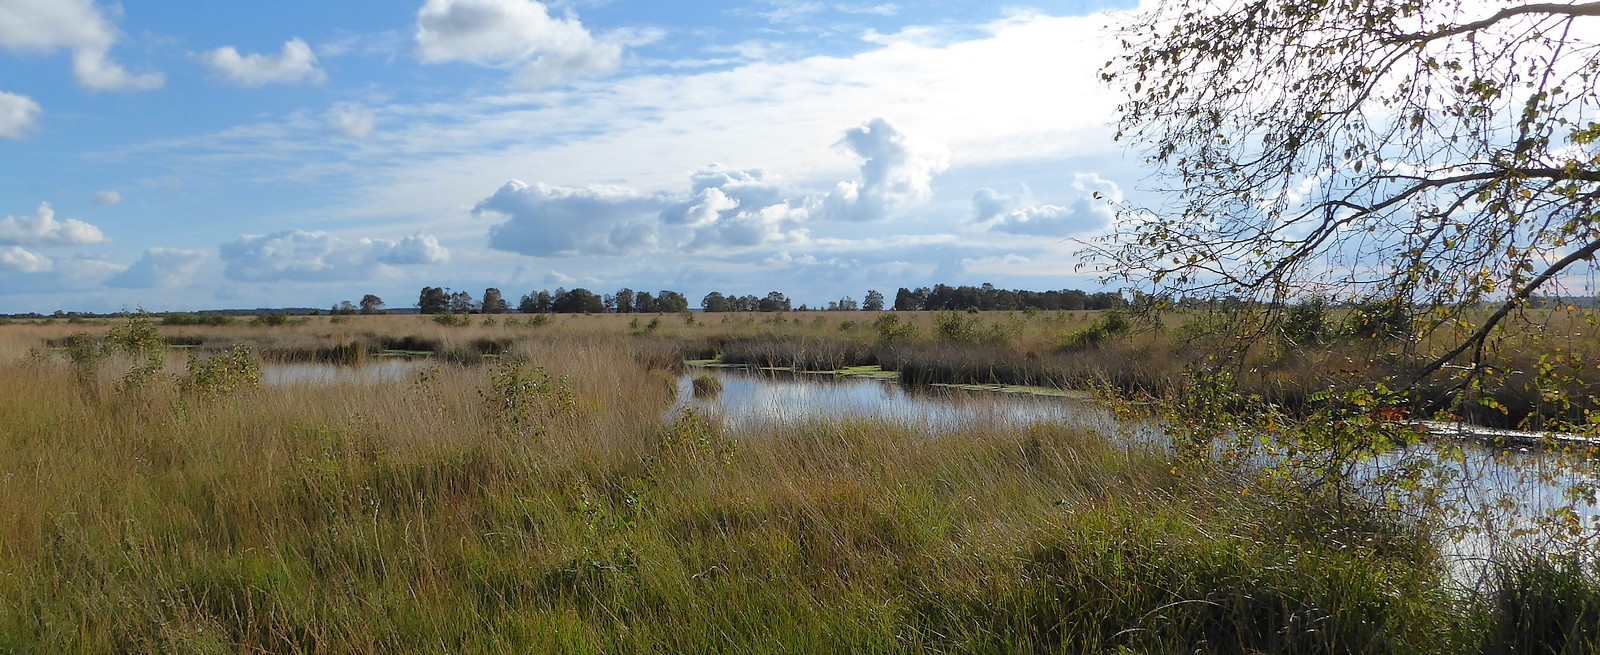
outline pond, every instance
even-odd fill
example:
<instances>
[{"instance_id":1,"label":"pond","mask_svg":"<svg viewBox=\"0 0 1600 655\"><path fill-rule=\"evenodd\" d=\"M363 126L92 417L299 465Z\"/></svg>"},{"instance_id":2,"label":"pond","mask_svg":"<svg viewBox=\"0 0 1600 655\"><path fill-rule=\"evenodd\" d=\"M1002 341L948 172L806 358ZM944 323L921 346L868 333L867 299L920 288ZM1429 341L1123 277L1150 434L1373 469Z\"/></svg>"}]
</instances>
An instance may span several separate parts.
<instances>
[{"instance_id":1,"label":"pond","mask_svg":"<svg viewBox=\"0 0 1600 655\"><path fill-rule=\"evenodd\" d=\"M1023 427L1042 423L1062 424L1105 432L1120 428L1112 413L1096 403L1079 400L932 387L911 387L888 380L770 371L748 371L737 369L700 369L679 378L677 406L706 411L733 429L777 424L782 425L844 419L879 420L936 433L945 433L975 426ZM722 392L706 398L693 397L692 379L704 375L714 376L722 385Z\"/></svg>"}]
</instances>

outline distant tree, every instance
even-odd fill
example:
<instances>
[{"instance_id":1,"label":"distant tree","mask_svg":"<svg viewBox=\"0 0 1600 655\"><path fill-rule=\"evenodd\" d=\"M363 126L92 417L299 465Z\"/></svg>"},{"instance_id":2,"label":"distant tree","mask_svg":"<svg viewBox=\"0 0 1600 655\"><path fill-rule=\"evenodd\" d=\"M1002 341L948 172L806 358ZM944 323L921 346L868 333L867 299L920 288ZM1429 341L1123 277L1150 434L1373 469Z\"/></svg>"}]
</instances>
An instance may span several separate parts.
<instances>
[{"instance_id":1,"label":"distant tree","mask_svg":"<svg viewBox=\"0 0 1600 655\"><path fill-rule=\"evenodd\" d=\"M485 314L499 314L508 312L510 308L501 291L497 288L487 288L484 292L481 303L481 311Z\"/></svg>"},{"instance_id":2,"label":"distant tree","mask_svg":"<svg viewBox=\"0 0 1600 655\"><path fill-rule=\"evenodd\" d=\"M629 313L633 311L635 292L629 288L624 287L618 290L614 295L615 310L619 313Z\"/></svg>"},{"instance_id":3,"label":"distant tree","mask_svg":"<svg viewBox=\"0 0 1600 655\"><path fill-rule=\"evenodd\" d=\"M731 311L730 303L727 297L721 293L713 291L709 293L702 299L701 304L702 310L706 312L724 312Z\"/></svg>"},{"instance_id":4,"label":"distant tree","mask_svg":"<svg viewBox=\"0 0 1600 655\"><path fill-rule=\"evenodd\" d=\"M758 301L757 309L762 312L784 312L791 310L791 303L788 297L780 292L776 291L771 291L763 298Z\"/></svg>"},{"instance_id":5,"label":"distant tree","mask_svg":"<svg viewBox=\"0 0 1600 655\"><path fill-rule=\"evenodd\" d=\"M862 305L862 310L875 312L884 310L885 298L883 294L874 289L868 291Z\"/></svg>"},{"instance_id":6,"label":"distant tree","mask_svg":"<svg viewBox=\"0 0 1600 655\"><path fill-rule=\"evenodd\" d=\"M449 309L450 313L459 314L471 314L476 308L476 303L470 293L463 291L460 291L449 294Z\"/></svg>"},{"instance_id":7,"label":"distant tree","mask_svg":"<svg viewBox=\"0 0 1600 655\"><path fill-rule=\"evenodd\" d=\"M654 297L649 292L639 292L635 295L634 306L634 312L639 313L652 313L657 311Z\"/></svg>"},{"instance_id":8,"label":"distant tree","mask_svg":"<svg viewBox=\"0 0 1600 655\"><path fill-rule=\"evenodd\" d=\"M365 294L360 302L360 313L365 315L380 314L384 312L384 301L378 296L374 294Z\"/></svg>"},{"instance_id":9,"label":"distant tree","mask_svg":"<svg viewBox=\"0 0 1600 655\"><path fill-rule=\"evenodd\" d=\"M897 292L893 309L896 311L914 311L919 309L917 301L910 289L900 287Z\"/></svg>"},{"instance_id":10,"label":"distant tree","mask_svg":"<svg viewBox=\"0 0 1600 655\"><path fill-rule=\"evenodd\" d=\"M530 293L522 297L518 307L518 311L524 313L549 313L552 309L553 297L549 291L545 290Z\"/></svg>"},{"instance_id":11,"label":"distant tree","mask_svg":"<svg viewBox=\"0 0 1600 655\"><path fill-rule=\"evenodd\" d=\"M603 298L584 288L576 288L570 291L565 291L555 297L552 303L553 311L559 313L604 313Z\"/></svg>"},{"instance_id":12,"label":"distant tree","mask_svg":"<svg viewBox=\"0 0 1600 655\"><path fill-rule=\"evenodd\" d=\"M450 297L444 289L439 287L424 287L420 293L417 305L421 314L441 314L450 311Z\"/></svg>"},{"instance_id":13,"label":"distant tree","mask_svg":"<svg viewBox=\"0 0 1600 655\"><path fill-rule=\"evenodd\" d=\"M664 313L680 313L689 310L689 303L687 298L682 294L678 292L667 290L660 290L656 297L656 311Z\"/></svg>"},{"instance_id":14,"label":"distant tree","mask_svg":"<svg viewBox=\"0 0 1600 655\"><path fill-rule=\"evenodd\" d=\"M358 311L356 306L348 300L343 300L333 306L329 312L333 315L353 315Z\"/></svg>"}]
</instances>

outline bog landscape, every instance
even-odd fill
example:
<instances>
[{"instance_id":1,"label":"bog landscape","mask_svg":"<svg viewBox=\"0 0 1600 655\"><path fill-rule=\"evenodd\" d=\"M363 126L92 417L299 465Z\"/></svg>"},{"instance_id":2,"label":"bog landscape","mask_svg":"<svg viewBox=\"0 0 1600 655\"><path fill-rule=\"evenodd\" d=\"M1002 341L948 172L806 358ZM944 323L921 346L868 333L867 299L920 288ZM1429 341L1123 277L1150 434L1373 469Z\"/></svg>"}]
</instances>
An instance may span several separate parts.
<instances>
[{"instance_id":1,"label":"bog landscape","mask_svg":"<svg viewBox=\"0 0 1600 655\"><path fill-rule=\"evenodd\" d=\"M1600 0L1013 0L994 2L530 0L192 2L0 1L0 653L169 653L944 653L1600 655Z\"/></svg>"},{"instance_id":2,"label":"bog landscape","mask_svg":"<svg viewBox=\"0 0 1600 655\"><path fill-rule=\"evenodd\" d=\"M1197 646L1215 652L1501 652L1585 652L1595 646L1597 586L1592 549L1593 503L1595 443L1459 434L1395 419L1387 400L1352 393L1398 373L1382 355L1394 344L1355 309L1311 307L1289 333L1271 334L1234 383L1260 406L1178 410L1206 391L1186 375L1235 342L1226 311L1194 307L1145 325L1125 310L866 311L256 316L147 315L10 321L1 326L4 494L0 494L0 645L11 651L530 652L1018 652L1175 651ZM1538 378L1521 372L1482 392L1505 410L1476 422L1570 427L1577 413L1524 391L1557 381L1587 386L1590 368ZM1535 345L1576 356L1593 314L1555 306L1539 311L1563 338ZM913 394L889 411L865 412L839 400L858 386ZM1226 431L1274 437L1266 448L1231 442ZM1345 459L1323 461L1337 438Z\"/></svg>"}]
</instances>

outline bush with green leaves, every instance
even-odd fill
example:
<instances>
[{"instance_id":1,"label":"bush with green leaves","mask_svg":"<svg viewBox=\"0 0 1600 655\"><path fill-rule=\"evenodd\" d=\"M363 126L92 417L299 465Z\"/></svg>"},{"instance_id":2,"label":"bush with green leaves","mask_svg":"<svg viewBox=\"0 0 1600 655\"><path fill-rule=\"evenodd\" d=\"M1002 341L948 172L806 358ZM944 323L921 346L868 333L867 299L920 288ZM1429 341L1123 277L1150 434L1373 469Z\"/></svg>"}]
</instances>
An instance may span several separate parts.
<instances>
[{"instance_id":1,"label":"bush with green leaves","mask_svg":"<svg viewBox=\"0 0 1600 655\"><path fill-rule=\"evenodd\" d=\"M238 344L227 352L190 360L187 366L187 373L179 385L187 392L210 398L259 389L263 378L262 372L248 345Z\"/></svg>"},{"instance_id":2,"label":"bush with green leaves","mask_svg":"<svg viewBox=\"0 0 1600 655\"><path fill-rule=\"evenodd\" d=\"M548 433L548 422L566 419L576 412L576 400L569 379L564 376L553 379L543 367L529 367L521 357L505 356L490 370L490 382L478 390L487 419L502 436L510 438L536 438Z\"/></svg>"}]
</instances>

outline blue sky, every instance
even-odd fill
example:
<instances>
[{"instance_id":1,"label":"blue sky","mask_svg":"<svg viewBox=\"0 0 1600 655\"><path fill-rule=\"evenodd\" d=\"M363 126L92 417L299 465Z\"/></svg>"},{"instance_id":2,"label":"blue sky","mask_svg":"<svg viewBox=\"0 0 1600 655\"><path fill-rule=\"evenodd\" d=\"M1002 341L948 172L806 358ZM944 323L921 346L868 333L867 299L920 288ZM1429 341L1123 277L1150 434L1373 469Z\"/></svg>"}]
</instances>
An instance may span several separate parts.
<instances>
[{"instance_id":1,"label":"blue sky","mask_svg":"<svg viewBox=\"0 0 1600 655\"><path fill-rule=\"evenodd\" d=\"M1077 242L1107 230L1114 202L1149 174L1110 137L1116 99L1095 78L1115 46L1107 26L1124 7L1100 2L757 2L753 3L457 0L225 3L193 0L114 4L77 0L6 0L0 7L0 312L330 305L376 292L392 306L410 306L423 286L502 290L510 299L546 287L677 289L696 301L708 291L760 294L776 289L809 304L938 282L1032 288L1094 287L1094 279L1075 270Z\"/></svg>"}]
</instances>

